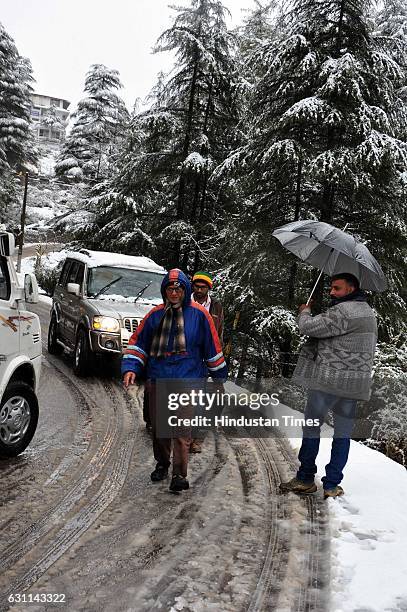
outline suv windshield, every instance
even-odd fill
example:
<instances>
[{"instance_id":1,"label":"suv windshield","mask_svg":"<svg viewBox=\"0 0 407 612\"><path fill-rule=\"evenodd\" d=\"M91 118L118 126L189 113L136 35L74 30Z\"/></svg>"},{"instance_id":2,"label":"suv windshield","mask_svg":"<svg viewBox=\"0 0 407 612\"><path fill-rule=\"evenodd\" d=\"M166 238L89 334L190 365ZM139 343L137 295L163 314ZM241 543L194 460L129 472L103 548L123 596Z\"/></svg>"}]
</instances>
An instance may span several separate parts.
<instances>
[{"instance_id":1,"label":"suv windshield","mask_svg":"<svg viewBox=\"0 0 407 612\"><path fill-rule=\"evenodd\" d=\"M117 267L100 266L100 267L89 268L87 284L87 293L89 297L98 297L108 299L116 299L125 298L136 299L139 293L144 289L142 293L139 297L139 301L146 300L161 300L161 283L164 275L148 271L144 271Z\"/></svg>"}]
</instances>

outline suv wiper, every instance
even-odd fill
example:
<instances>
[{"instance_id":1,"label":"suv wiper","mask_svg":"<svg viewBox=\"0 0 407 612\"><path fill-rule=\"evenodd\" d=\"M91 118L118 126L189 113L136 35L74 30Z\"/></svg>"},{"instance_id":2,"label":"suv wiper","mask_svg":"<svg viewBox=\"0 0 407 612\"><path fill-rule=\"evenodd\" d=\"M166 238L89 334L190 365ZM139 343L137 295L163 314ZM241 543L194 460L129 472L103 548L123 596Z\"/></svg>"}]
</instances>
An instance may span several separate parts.
<instances>
[{"instance_id":1,"label":"suv wiper","mask_svg":"<svg viewBox=\"0 0 407 612\"><path fill-rule=\"evenodd\" d=\"M136 296L134 301L134 305L136 303L139 298L143 295L147 288L151 285L153 281L151 280L142 288Z\"/></svg>"},{"instance_id":2,"label":"suv wiper","mask_svg":"<svg viewBox=\"0 0 407 612\"><path fill-rule=\"evenodd\" d=\"M100 289L97 293L92 296L89 297L91 297L94 299L96 299L98 297L108 289L114 284L123 278L120 276L115 279L114 279L109 283Z\"/></svg>"}]
</instances>

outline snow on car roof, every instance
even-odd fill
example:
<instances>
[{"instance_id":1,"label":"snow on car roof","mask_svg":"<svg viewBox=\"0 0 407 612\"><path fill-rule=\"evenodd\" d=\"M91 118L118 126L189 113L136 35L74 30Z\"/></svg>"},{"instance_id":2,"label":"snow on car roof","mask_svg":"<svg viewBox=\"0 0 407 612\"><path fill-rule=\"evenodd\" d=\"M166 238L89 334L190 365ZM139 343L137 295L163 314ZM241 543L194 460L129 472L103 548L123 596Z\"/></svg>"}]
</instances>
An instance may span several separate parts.
<instances>
[{"instance_id":1,"label":"snow on car roof","mask_svg":"<svg viewBox=\"0 0 407 612\"><path fill-rule=\"evenodd\" d=\"M133 256L109 252L86 250L88 249L81 249L80 251L68 252L66 256L83 262L89 267L107 266L116 267L128 268L153 271L159 273L165 274L166 270L151 259L143 256Z\"/></svg>"}]
</instances>

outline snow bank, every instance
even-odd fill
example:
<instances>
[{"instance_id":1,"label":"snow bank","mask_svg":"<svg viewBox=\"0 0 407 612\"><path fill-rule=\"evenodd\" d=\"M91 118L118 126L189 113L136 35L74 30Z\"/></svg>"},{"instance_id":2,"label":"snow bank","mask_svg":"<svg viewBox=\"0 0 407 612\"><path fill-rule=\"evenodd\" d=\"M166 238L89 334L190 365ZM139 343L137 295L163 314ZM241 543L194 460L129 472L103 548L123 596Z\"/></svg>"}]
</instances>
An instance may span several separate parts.
<instances>
[{"instance_id":1,"label":"snow bank","mask_svg":"<svg viewBox=\"0 0 407 612\"><path fill-rule=\"evenodd\" d=\"M345 468L342 485L345 492L344 496L326 501L330 515L330 531L331 569L329 612L407 612L407 472L405 468L382 454L355 441L351 441L349 460ZM324 423L317 463L319 479L325 472L325 465L329 463L333 429ZM303 414L281 404L269 412L268 408L262 413L269 416L291 415L296 418L303 418ZM297 453L301 445L301 438L288 438L291 445ZM226 390L236 392L245 390L229 382ZM319 482L318 495L322 495L322 486Z\"/></svg>"},{"instance_id":2,"label":"snow bank","mask_svg":"<svg viewBox=\"0 0 407 612\"><path fill-rule=\"evenodd\" d=\"M51 251L46 255L42 255L41 258L42 265L48 268L52 269L58 266L67 256L68 251L64 249L60 251ZM36 260L36 256L30 256L22 259L21 264L21 272L28 273L34 273L34 268Z\"/></svg>"},{"instance_id":3,"label":"snow bank","mask_svg":"<svg viewBox=\"0 0 407 612\"><path fill-rule=\"evenodd\" d=\"M394 462L378 452L352 440L349 460L344 472L343 487L345 491L345 497L327 500L331 517L331 597L330 612L382 612L386 610L407 610L407 472L404 467ZM322 476L330 457L331 439L323 438L317 460L318 476ZM298 451L302 440L290 439L292 446Z\"/></svg>"},{"instance_id":4,"label":"snow bank","mask_svg":"<svg viewBox=\"0 0 407 612\"><path fill-rule=\"evenodd\" d=\"M39 297L39 302L41 302L48 305L52 306L52 297L46 295L40 294Z\"/></svg>"}]
</instances>

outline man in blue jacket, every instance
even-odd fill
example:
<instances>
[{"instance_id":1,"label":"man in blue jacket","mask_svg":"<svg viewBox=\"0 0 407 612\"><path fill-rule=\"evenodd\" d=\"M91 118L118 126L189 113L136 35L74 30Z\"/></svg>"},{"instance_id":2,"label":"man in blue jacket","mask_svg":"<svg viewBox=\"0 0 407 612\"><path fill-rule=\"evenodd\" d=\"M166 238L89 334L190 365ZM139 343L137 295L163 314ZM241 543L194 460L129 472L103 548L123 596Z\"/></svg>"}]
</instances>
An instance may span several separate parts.
<instances>
[{"instance_id":1,"label":"man in blue jacket","mask_svg":"<svg viewBox=\"0 0 407 612\"><path fill-rule=\"evenodd\" d=\"M150 476L153 483L167 478L171 451L171 439L156 437L156 411L167 409L156 404L155 382L160 380L180 380L180 388L184 379L205 379L210 376L223 382L227 375L227 369L220 342L212 318L203 306L195 302L191 302L191 285L185 274L180 269L173 269L164 277L161 288L163 303L155 307L146 315L136 331L131 337L122 361L123 382L126 388L133 383L144 374L152 389L150 397L153 432L153 450L157 466ZM174 492L188 489L187 471L190 439L190 433L181 431L175 434L173 441L173 472L170 488Z\"/></svg>"}]
</instances>

